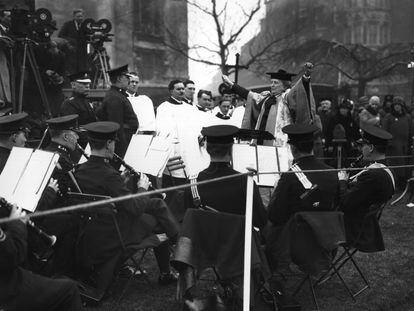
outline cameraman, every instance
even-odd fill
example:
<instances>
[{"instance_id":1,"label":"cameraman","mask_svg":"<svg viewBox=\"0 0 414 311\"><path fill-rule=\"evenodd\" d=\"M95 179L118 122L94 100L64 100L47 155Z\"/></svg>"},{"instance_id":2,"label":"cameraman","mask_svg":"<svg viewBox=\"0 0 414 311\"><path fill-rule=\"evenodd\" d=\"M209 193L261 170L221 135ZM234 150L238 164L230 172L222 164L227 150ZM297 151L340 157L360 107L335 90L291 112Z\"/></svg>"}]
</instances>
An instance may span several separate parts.
<instances>
[{"instance_id":1,"label":"cameraman","mask_svg":"<svg viewBox=\"0 0 414 311\"><path fill-rule=\"evenodd\" d=\"M87 52L87 40L85 32L82 29L82 25L84 18L84 9L73 9L73 20L65 22L62 27L58 35L58 37L62 38L67 40L69 45L69 50L67 54L67 70L68 74L72 74L77 73L83 71L89 71L89 64Z\"/></svg>"},{"instance_id":2,"label":"cameraman","mask_svg":"<svg viewBox=\"0 0 414 311\"><path fill-rule=\"evenodd\" d=\"M73 311L78 310L82 310L81 302L76 283L68 279L52 279L41 276L24 269L20 267L26 261L27 245L27 228L24 220L16 220L0 225L0 310L8 311L19 310L54 310L58 311L65 310ZM24 215L24 212L16 206L11 206L11 212L4 206L0 206L0 219L5 217L16 218Z\"/></svg>"}]
</instances>

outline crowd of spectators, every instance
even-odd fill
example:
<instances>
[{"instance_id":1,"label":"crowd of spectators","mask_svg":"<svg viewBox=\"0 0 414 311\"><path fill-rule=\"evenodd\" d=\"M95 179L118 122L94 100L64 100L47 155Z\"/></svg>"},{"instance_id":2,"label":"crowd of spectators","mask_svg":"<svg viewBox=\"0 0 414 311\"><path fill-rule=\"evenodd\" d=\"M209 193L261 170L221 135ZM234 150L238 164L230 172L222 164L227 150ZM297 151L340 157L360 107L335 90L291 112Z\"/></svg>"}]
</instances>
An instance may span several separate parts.
<instances>
[{"instance_id":1,"label":"crowd of spectators","mask_svg":"<svg viewBox=\"0 0 414 311\"><path fill-rule=\"evenodd\" d=\"M381 104L380 96L375 95L370 97L364 95L355 101L346 98L340 101L340 103L334 107L331 101L327 99L320 101L318 108L318 113L321 119L323 128L322 132L324 144L325 157L330 158L334 158L337 156L338 146L341 145L343 161L343 165L349 165L358 153L358 146L357 142L360 137L360 130L369 125L372 125L380 127L391 133L393 137L388 144L386 151L388 165L397 166L409 164L411 159L413 145L414 113L414 105L407 104L401 96L385 95ZM409 169L401 168L395 170L397 177L397 187L404 187L405 183L411 172Z\"/></svg>"}]
</instances>

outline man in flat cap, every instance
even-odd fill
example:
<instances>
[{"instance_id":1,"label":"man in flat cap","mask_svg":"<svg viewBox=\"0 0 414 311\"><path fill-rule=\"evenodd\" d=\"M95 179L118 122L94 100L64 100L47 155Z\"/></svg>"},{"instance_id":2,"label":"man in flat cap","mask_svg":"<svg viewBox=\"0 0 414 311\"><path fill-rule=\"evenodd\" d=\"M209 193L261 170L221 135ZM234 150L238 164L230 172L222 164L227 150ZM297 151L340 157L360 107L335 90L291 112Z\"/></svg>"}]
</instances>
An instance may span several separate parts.
<instances>
[{"instance_id":1,"label":"man in flat cap","mask_svg":"<svg viewBox=\"0 0 414 311\"><path fill-rule=\"evenodd\" d=\"M80 72L75 74L70 75L69 78L71 82L72 90L72 96L65 100L60 108L60 115L62 116L76 114L78 115L78 123L80 127L89 123L97 121L97 118L92 104L88 96L91 81L89 76L87 72Z\"/></svg>"},{"instance_id":2,"label":"man in flat cap","mask_svg":"<svg viewBox=\"0 0 414 311\"><path fill-rule=\"evenodd\" d=\"M137 130L139 125L137 117L128 98L126 91L129 84L128 65L124 65L110 70L108 72L112 85L104 97L102 105L97 114L100 121L110 121L118 123L120 127L118 131L118 137L119 141L114 152L123 159L132 136ZM114 165L119 168L119 164Z\"/></svg>"},{"instance_id":3,"label":"man in flat cap","mask_svg":"<svg viewBox=\"0 0 414 311\"><path fill-rule=\"evenodd\" d=\"M44 192L38 204L37 210L47 210L70 205L68 192L80 192L76 181L73 176L73 172L75 163L72 159L72 155L76 148L79 136L77 135L78 127L77 120L79 116L75 114L46 120L51 139L50 144L43 150L59 154L59 159L58 164L52 174L52 178L57 181L59 188L59 193L53 193L49 190ZM76 241L78 233L79 219L78 215L67 213L63 213L50 216L36 220L36 224L43 228L45 232L57 236L57 241L54 247L54 260L49 263L47 269L49 274L69 275L73 275L74 268L74 253Z\"/></svg>"},{"instance_id":4,"label":"man in flat cap","mask_svg":"<svg viewBox=\"0 0 414 311\"><path fill-rule=\"evenodd\" d=\"M288 224L294 214L298 212L313 211L334 211L338 190L338 178L336 172L301 172L304 170L327 170L332 168L321 161L315 158L313 151L314 141L314 134L318 129L315 125L293 124L283 127L283 132L288 135L288 140L294 160L292 165L289 170L296 173L283 173L271 197L268 207L268 215L272 226L266 229L267 251L271 265L275 268L280 268L280 265L290 261L290 256L287 252L289 248L289 231Z\"/></svg>"},{"instance_id":5,"label":"man in flat cap","mask_svg":"<svg viewBox=\"0 0 414 311\"><path fill-rule=\"evenodd\" d=\"M213 125L215 126L204 127L201 133L206 139L206 147L211 159L210 166L198 174L197 181L202 181L230 175L239 174L232 167L231 163L234 138L238 133L239 129L232 125ZM246 190L247 176L240 176L239 178L235 178L204 185L197 186L201 204L207 206L211 207L218 211L240 215L245 215L246 197ZM257 227L261 228L267 223L267 217L259 191L258 187L254 183L253 200L253 225ZM186 189L186 208L193 207L193 199L190 189Z\"/></svg>"},{"instance_id":6,"label":"man in flat cap","mask_svg":"<svg viewBox=\"0 0 414 311\"><path fill-rule=\"evenodd\" d=\"M386 131L373 125L366 125L362 130L362 137L360 141L363 160L369 165L360 172L350 177L346 171L337 172L340 182L340 208L344 213L345 228L348 242L352 243L360 236L361 226L363 226L363 237L360 241L359 249L366 251L379 251L384 250L384 244L378 222L377 215L372 214L368 220L364 218L370 211L374 204L379 205L383 204L390 200L395 191L395 180L393 172L385 166L385 153L389 140L392 139L392 135Z\"/></svg>"},{"instance_id":7,"label":"man in flat cap","mask_svg":"<svg viewBox=\"0 0 414 311\"><path fill-rule=\"evenodd\" d=\"M88 132L89 142L91 149L91 155L88 161L82 164L76 171L75 176L84 193L117 197L132 194L127 187L123 176L108 163L113 157L116 146L116 136L120 126L116 123L105 121L103 122L96 122L86 125L85 128ZM178 232L178 224L162 199L151 198L148 195L116 203L117 212L116 216L125 245L132 243L140 243L143 239L152 234L156 227L160 227L165 232L169 238L175 239ZM109 261L120 254L121 246L116 232L112 224L108 225L104 223L96 229L99 234L94 234L86 239L91 243L85 246L86 251L81 259L86 270L96 267ZM176 281L175 276L170 272L168 242L160 244L154 251L160 270L159 284L163 285ZM97 281L100 290L106 290L112 280L113 272L108 275L100 275ZM149 178L142 174L137 184L138 192L145 192L149 186Z\"/></svg>"},{"instance_id":8,"label":"man in flat cap","mask_svg":"<svg viewBox=\"0 0 414 311\"><path fill-rule=\"evenodd\" d=\"M271 82L270 89L270 93L265 93L259 94L248 90L232 82L227 76L223 75L223 81L238 95L247 100L246 104L246 108L242 124L242 128L261 130L265 130L271 133L276 138L276 142L271 141L257 142L260 144L282 146L286 146L286 135L280 130L285 126L291 123L306 124L315 124L321 129L320 120L316 115L316 109L311 86L310 85L310 77L313 66L311 63L306 63L304 69L304 74L290 90L292 78L297 74L289 73L282 69L275 72L268 72Z\"/></svg>"},{"instance_id":9,"label":"man in flat cap","mask_svg":"<svg viewBox=\"0 0 414 311\"><path fill-rule=\"evenodd\" d=\"M269 219L274 226L283 226L295 212L311 210L325 211L334 209L334 200L336 199L338 187L338 178L335 172L316 173L297 173L282 174L278 184L271 197L268 208ZM292 124L284 127L282 131L288 135L288 140L294 160L290 171L315 170L333 169L321 161L315 158L313 151L314 141L313 135L319 129L313 125ZM314 185L317 185L315 192L317 196L316 205L309 206L309 202L301 199L302 195Z\"/></svg>"},{"instance_id":10,"label":"man in flat cap","mask_svg":"<svg viewBox=\"0 0 414 311\"><path fill-rule=\"evenodd\" d=\"M6 116L0 117L0 173L1 173L9 157L12 147L24 147L27 140L28 129L25 126L24 122L28 115L28 114L23 112Z\"/></svg>"}]
</instances>

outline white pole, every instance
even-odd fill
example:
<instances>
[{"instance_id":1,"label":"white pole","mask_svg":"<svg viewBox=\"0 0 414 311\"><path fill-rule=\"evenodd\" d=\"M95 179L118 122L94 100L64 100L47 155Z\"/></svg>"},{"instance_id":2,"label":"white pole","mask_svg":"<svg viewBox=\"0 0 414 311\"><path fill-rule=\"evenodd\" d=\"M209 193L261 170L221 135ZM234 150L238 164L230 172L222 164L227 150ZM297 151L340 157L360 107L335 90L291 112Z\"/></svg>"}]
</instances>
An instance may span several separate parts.
<instances>
[{"instance_id":1,"label":"white pole","mask_svg":"<svg viewBox=\"0 0 414 311\"><path fill-rule=\"evenodd\" d=\"M251 252L252 230L252 219L253 197L253 176L248 174L247 180L246 203L245 228L245 234L244 257L244 274L243 297L243 311L248 311L250 308L250 289L251 267Z\"/></svg>"}]
</instances>

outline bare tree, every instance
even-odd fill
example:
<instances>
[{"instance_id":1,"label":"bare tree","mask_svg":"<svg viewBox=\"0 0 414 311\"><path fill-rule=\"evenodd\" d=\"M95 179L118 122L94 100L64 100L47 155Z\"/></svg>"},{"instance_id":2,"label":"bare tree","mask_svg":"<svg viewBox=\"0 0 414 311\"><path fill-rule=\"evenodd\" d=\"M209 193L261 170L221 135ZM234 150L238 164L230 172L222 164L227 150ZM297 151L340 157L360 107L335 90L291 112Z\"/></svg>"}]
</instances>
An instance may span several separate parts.
<instances>
[{"instance_id":1,"label":"bare tree","mask_svg":"<svg viewBox=\"0 0 414 311\"><path fill-rule=\"evenodd\" d=\"M267 55L267 58L280 64L286 64L294 62L301 59L306 59L313 62L317 66L323 66L332 68L337 71L350 80L358 82L358 96L364 95L367 83L376 79L390 77L394 75L398 75L402 68L407 65L410 57L410 44L390 44L382 47L372 48L359 44L350 44L348 45L332 41L317 39L308 41L293 49L289 48L271 55Z\"/></svg>"},{"instance_id":2,"label":"bare tree","mask_svg":"<svg viewBox=\"0 0 414 311\"><path fill-rule=\"evenodd\" d=\"M241 16L238 20L236 25L229 25L229 20L228 15L234 12L229 12L228 4L232 0L226 0L223 5L219 8L217 3L223 3L222 1L210 0L210 6L204 6L195 0L186 0L189 6L194 8L212 21L214 26L214 36L209 38L211 44L200 44L189 46L180 41L179 37L170 31L169 27L165 27L168 37L163 43L169 48L185 56L189 59L193 61L219 67L224 74L229 74L234 70L227 67L228 60L232 47L238 42L261 8L263 0L257 0L253 8L247 10L239 4L237 4L241 12ZM255 48L250 48L249 58L243 60L243 65L249 66L251 64L263 55L277 43L284 39L273 37L269 33L267 39L259 44L255 44ZM206 52L214 58L214 60L202 56ZM193 55L190 51L194 51Z\"/></svg>"}]
</instances>

